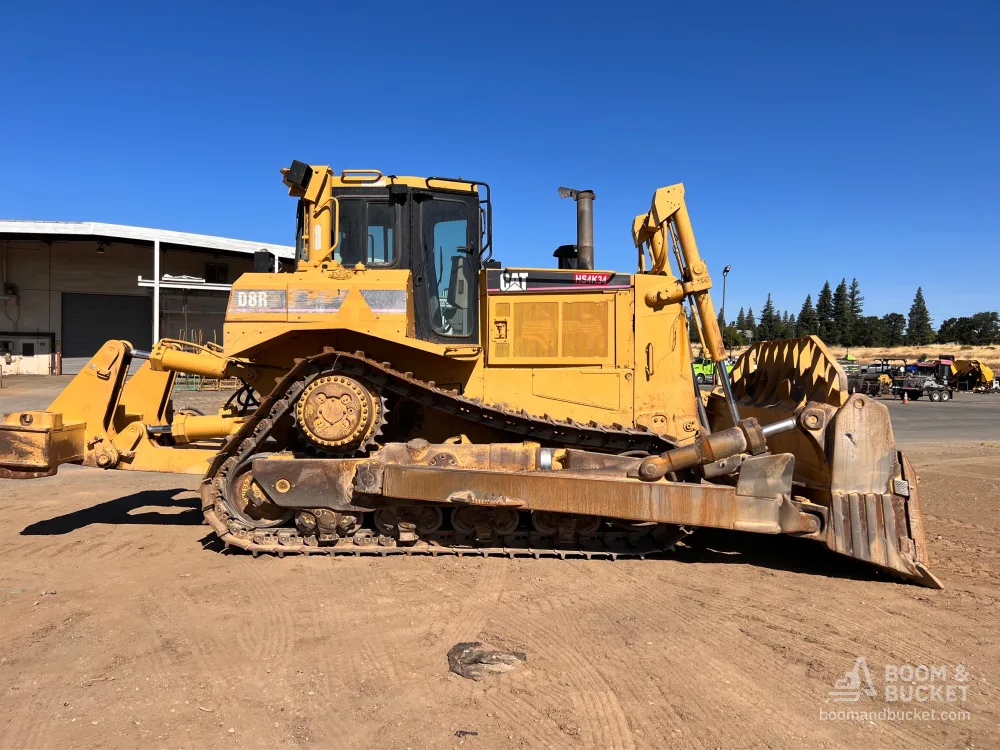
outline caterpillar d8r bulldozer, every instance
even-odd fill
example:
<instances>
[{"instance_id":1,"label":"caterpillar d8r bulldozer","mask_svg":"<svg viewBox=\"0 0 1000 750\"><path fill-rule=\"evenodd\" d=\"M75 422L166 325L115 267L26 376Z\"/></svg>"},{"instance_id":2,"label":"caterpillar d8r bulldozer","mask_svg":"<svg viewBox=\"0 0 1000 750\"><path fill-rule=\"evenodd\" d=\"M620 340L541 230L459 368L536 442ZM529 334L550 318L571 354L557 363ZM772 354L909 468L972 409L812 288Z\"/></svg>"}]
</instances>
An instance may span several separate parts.
<instances>
[{"instance_id":1,"label":"caterpillar d8r bulldozer","mask_svg":"<svg viewBox=\"0 0 1000 750\"><path fill-rule=\"evenodd\" d=\"M700 257L680 184L661 189L632 226L639 267L635 275L593 269L593 191L559 190L577 204L577 243L557 249L555 268L507 268L492 259L492 207L487 184L459 179L401 177L293 163L282 175L297 208L295 271L245 274L232 286L221 350L164 339L144 353L124 341L109 341L46 411L7 414L0 425L0 470L7 479L52 475L63 462L112 469L199 473L204 518L226 544L259 554L487 554L601 557L643 556L665 550L701 527L797 536L911 581L936 586L928 560L915 472L895 446L886 406L861 395L848 395L846 374L818 338L761 343L743 355L727 378L707 266ZM177 373L239 378L244 385L215 416L174 412L170 394ZM688 327L694 326L719 373L717 391L702 400L692 372Z\"/></svg>"}]
</instances>

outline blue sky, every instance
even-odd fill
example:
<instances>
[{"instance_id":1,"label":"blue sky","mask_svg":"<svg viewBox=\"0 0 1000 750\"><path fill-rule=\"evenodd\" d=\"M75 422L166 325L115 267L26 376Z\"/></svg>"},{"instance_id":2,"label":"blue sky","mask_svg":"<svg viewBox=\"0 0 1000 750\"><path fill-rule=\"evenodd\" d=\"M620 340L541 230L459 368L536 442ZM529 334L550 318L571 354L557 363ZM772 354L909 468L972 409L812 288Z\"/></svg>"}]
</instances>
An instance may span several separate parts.
<instances>
[{"instance_id":1,"label":"blue sky","mask_svg":"<svg viewBox=\"0 0 1000 750\"><path fill-rule=\"evenodd\" d=\"M575 238L573 205L557 198L558 185L595 189L597 266L634 271L630 226L659 186L684 181L698 242L721 288L721 267L733 264L726 305L732 317L741 305L759 309L770 291L779 307L797 312L807 291L816 294L825 279L859 278L868 315L907 310L920 284L935 320L1000 307L1000 5L996 1L942 3L918 2L760 3L347 3L309 4L199 3L5 3L0 13L0 85L6 105L0 123L0 217L106 221L292 244L294 209L277 172L293 159L400 174L458 175L489 181L494 190L496 253L507 264L550 266L553 249Z\"/></svg>"}]
</instances>

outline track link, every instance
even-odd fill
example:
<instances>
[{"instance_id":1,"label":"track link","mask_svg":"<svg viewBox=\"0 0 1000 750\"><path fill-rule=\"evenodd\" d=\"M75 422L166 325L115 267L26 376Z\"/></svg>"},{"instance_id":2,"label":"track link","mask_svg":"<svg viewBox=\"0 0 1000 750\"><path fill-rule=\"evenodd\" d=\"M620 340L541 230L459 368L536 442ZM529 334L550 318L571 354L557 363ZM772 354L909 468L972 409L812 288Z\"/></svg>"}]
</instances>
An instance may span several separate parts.
<instances>
[{"instance_id":1,"label":"track link","mask_svg":"<svg viewBox=\"0 0 1000 750\"><path fill-rule=\"evenodd\" d=\"M423 535L415 545L397 546L395 540L367 527L332 544L316 542L316 537L302 535L294 525L261 529L252 528L231 512L229 503L230 481L235 470L252 455L262 452L275 424L294 411L294 404L312 378L324 372L335 371L363 379L382 390L432 409L492 429L505 438L619 453L627 451L663 452L674 446L663 437L646 429L634 429L615 424L584 423L535 416L460 395L370 359L361 352L350 354L326 348L322 353L297 361L235 435L229 439L211 465L201 485L202 508L205 519L224 543L257 554L321 554L339 556L429 555L584 558L644 557L671 549L687 532L660 527L633 531L608 530L580 536L577 545L571 548L556 544L554 536L521 531L497 537L498 545L480 547L471 536L449 531Z\"/></svg>"}]
</instances>

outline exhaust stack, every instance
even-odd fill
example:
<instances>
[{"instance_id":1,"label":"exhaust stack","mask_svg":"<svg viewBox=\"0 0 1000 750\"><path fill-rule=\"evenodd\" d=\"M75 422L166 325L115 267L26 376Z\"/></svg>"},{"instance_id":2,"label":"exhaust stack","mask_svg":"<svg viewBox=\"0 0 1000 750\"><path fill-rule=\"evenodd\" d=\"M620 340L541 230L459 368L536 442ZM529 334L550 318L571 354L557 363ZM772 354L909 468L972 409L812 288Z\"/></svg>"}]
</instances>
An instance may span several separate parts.
<instances>
[{"instance_id":1,"label":"exhaust stack","mask_svg":"<svg viewBox=\"0 0 1000 750\"><path fill-rule=\"evenodd\" d=\"M596 196L592 190L576 190L564 187L559 187L559 194L561 198L572 198L576 201L577 209L577 233L576 256L576 268L583 270L594 270L593 217L593 202Z\"/></svg>"}]
</instances>

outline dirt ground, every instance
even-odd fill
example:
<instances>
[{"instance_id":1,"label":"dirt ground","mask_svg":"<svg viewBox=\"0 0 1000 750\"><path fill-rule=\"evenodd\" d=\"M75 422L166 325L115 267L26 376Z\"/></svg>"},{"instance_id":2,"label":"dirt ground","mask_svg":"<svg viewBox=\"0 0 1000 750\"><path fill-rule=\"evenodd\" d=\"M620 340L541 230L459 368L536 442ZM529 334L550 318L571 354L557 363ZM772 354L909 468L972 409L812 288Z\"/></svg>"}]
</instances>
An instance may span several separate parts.
<instances>
[{"instance_id":1,"label":"dirt ground","mask_svg":"<svg viewBox=\"0 0 1000 750\"><path fill-rule=\"evenodd\" d=\"M995 747L1000 745L1000 606L1000 442L907 443L920 476L933 569L947 587L940 592L883 579L801 541L708 533L699 549L680 549L672 558L641 561L587 561L421 558L254 558L222 551L202 525L193 491L198 478L63 468L56 477L25 483L0 482L5 522L0 529L0 748L74 747L603 748ZM885 704L881 699L886 665L946 666L949 684L960 664L969 676L964 703ZM527 653L525 665L476 683L448 672L446 653L456 642L472 640ZM821 712L914 708L969 711L968 719L829 720ZM879 693L847 705L828 702L828 692L864 656ZM13 402L0 393L0 412Z\"/></svg>"}]
</instances>

